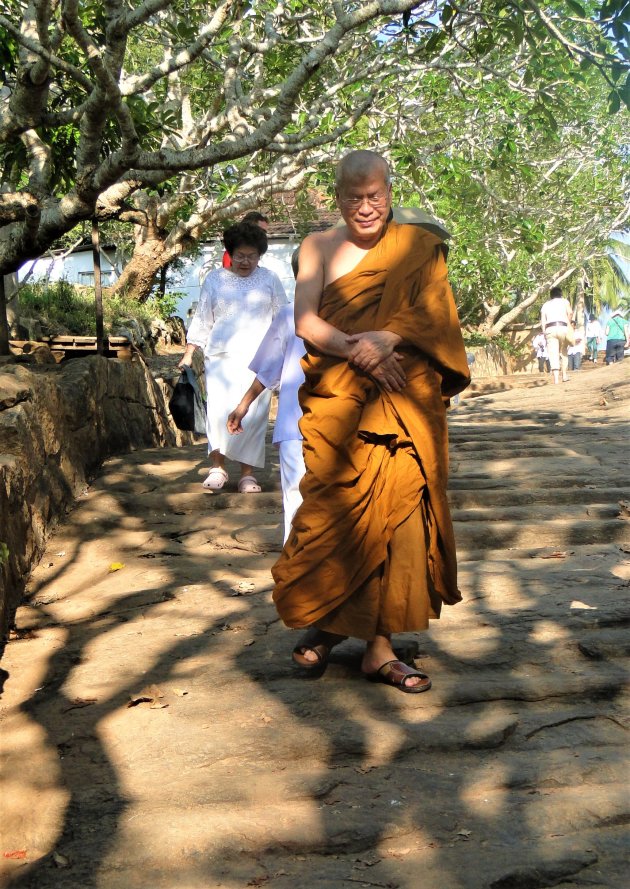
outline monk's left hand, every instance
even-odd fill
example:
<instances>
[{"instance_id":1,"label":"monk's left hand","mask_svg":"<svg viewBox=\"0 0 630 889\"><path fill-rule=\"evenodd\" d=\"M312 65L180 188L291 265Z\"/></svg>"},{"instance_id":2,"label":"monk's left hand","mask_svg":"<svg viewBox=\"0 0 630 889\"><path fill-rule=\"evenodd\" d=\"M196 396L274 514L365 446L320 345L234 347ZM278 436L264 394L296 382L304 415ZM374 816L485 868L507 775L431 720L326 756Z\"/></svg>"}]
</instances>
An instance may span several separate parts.
<instances>
[{"instance_id":1,"label":"monk's left hand","mask_svg":"<svg viewBox=\"0 0 630 889\"><path fill-rule=\"evenodd\" d=\"M355 366L367 373L372 372L385 359L390 357L401 340L400 336L388 331L368 331L359 334L348 336L347 343L352 347L347 360Z\"/></svg>"},{"instance_id":2,"label":"monk's left hand","mask_svg":"<svg viewBox=\"0 0 630 889\"><path fill-rule=\"evenodd\" d=\"M387 392L400 392L406 386L406 375L401 363L404 357L400 353L394 352L390 357L385 359L380 365L371 372L370 376Z\"/></svg>"}]
</instances>

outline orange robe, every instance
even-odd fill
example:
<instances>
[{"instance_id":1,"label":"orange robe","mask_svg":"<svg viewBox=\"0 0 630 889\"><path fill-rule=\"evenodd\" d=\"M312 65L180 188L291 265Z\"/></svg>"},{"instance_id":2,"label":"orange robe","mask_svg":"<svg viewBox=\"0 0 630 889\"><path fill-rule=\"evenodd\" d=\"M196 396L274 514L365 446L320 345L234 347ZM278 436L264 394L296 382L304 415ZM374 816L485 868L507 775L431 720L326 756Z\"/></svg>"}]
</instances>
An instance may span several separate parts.
<instances>
[{"instance_id":1,"label":"orange robe","mask_svg":"<svg viewBox=\"0 0 630 889\"><path fill-rule=\"evenodd\" d=\"M447 498L448 448L445 401L470 383L469 369L440 240L419 227L390 222L378 244L348 273L324 288L318 315L347 334L386 329L402 336L407 385L398 393L386 393L370 377L339 358L325 356L309 345L302 363L306 378L300 392L306 473L301 485L303 503L294 517L292 531L272 572L275 580L274 601L282 619L289 627L317 626L325 630L368 640L377 635L424 629L430 617L438 617L442 603L454 604L462 598L457 586L455 544Z\"/></svg>"}]
</instances>

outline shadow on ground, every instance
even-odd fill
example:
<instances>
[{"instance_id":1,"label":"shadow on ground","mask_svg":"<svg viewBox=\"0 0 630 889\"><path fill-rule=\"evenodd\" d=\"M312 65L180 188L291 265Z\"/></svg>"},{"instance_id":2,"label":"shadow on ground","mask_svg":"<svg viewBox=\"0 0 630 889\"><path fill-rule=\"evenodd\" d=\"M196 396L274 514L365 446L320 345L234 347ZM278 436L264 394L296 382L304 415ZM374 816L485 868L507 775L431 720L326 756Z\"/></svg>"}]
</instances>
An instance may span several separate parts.
<instances>
[{"instance_id":1,"label":"shadow on ground","mask_svg":"<svg viewBox=\"0 0 630 889\"><path fill-rule=\"evenodd\" d=\"M9 644L3 664L8 673L3 733L7 811L3 853L25 851L26 858L3 860L9 886L22 889L157 889L261 886L520 889L554 886L624 887L624 825L628 809L622 776L626 731L621 717L628 579L627 487L621 487L618 466L628 428L620 411L600 411L548 392L546 407L522 403L513 393L464 403L451 417L453 468L451 489L465 602L447 611L428 635L400 637L398 645L433 675L434 689L426 695L408 695L366 682L358 672L360 648L350 641L339 648L325 674L315 679L294 674L288 655L296 638L281 627L271 603L269 567L277 557L281 520L279 494L251 498L199 493L205 466L200 448L141 452L113 460L56 535L30 584L28 602L18 615L19 638ZM142 690L150 700L129 706Z\"/></svg>"}]
</instances>

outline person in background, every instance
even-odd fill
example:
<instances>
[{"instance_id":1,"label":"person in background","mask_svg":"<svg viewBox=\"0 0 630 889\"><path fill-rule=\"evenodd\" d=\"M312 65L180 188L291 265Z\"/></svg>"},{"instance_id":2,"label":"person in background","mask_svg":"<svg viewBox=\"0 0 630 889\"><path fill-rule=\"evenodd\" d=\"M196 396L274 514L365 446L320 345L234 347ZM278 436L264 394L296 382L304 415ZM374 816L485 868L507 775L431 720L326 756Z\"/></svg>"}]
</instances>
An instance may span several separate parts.
<instances>
[{"instance_id":1,"label":"person in background","mask_svg":"<svg viewBox=\"0 0 630 889\"><path fill-rule=\"evenodd\" d=\"M601 325L599 321L596 317L592 317L587 323L586 328L586 340L587 356L593 363L597 363L599 345L603 337L603 333Z\"/></svg>"},{"instance_id":2,"label":"person in background","mask_svg":"<svg viewBox=\"0 0 630 889\"><path fill-rule=\"evenodd\" d=\"M548 355L546 338L542 330L532 339L532 344L538 363L538 367L539 373L548 372L550 371L550 365Z\"/></svg>"},{"instance_id":3,"label":"person in background","mask_svg":"<svg viewBox=\"0 0 630 889\"><path fill-rule=\"evenodd\" d=\"M270 392L261 395L243 428L243 434L237 437L229 435L226 424L228 416L235 402L252 383L254 376L249 365L270 323L287 299L279 278L273 272L258 267L260 257L267 249L266 233L257 225L245 222L230 227L223 232L224 245L232 260L232 267L212 270L205 278L198 307L187 334L187 346L179 366L190 365L195 348L203 349L205 360L207 404L207 436L211 466L203 487L214 491L222 489L228 479L225 463L226 458L240 462L239 492L246 494L259 493L261 488L253 474L253 467L263 467L265 460L265 440L270 404Z\"/></svg>"},{"instance_id":4,"label":"person in background","mask_svg":"<svg viewBox=\"0 0 630 889\"><path fill-rule=\"evenodd\" d=\"M624 351L630 344L630 327L623 314L620 310L614 310L605 328L606 342L606 354L605 361L607 365L618 361L622 361L624 357Z\"/></svg>"},{"instance_id":5,"label":"person in background","mask_svg":"<svg viewBox=\"0 0 630 889\"><path fill-rule=\"evenodd\" d=\"M583 328L575 329L575 342L567 347L568 364L568 371L576 371L580 370L583 356L585 351L585 338Z\"/></svg>"},{"instance_id":6,"label":"person in background","mask_svg":"<svg viewBox=\"0 0 630 889\"><path fill-rule=\"evenodd\" d=\"M562 382L568 382L568 347L571 341L572 317L572 310L569 302L562 294L561 287L552 287L550 293L550 297L543 305L541 311L541 326L547 341L547 346L551 370L555 384L560 383L560 369L562 369Z\"/></svg>"},{"instance_id":7,"label":"person in background","mask_svg":"<svg viewBox=\"0 0 630 889\"><path fill-rule=\"evenodd\" d=\"M258 211L249 211L240 221L257 225L266 233L268 229L268 218ZM224 250L222 261L222 268L231 268L232 264L230 255L227 250Z\"/></svg>"},{"instance_id":8,"label":"person in background","mask_svg":"<svg viewBox=\"0 0 630 889\"><path fill-rule=\"evenodd\" d=\"M300 361L305 352L304 342L295 335L293 304L282 307L274 319L249 367L257 376L237 406L228 416L227 427L231 434L243 433L242 421L253 403L265 389L278 390L278 408L272 441L279 449L280 467L284 514L284 542L288 538L293 517L302 500L299 488L305 469L302 448L302 438L298 425L302 414L298 399L298 391L305 378Z\"/></svg>"}]
</instances>

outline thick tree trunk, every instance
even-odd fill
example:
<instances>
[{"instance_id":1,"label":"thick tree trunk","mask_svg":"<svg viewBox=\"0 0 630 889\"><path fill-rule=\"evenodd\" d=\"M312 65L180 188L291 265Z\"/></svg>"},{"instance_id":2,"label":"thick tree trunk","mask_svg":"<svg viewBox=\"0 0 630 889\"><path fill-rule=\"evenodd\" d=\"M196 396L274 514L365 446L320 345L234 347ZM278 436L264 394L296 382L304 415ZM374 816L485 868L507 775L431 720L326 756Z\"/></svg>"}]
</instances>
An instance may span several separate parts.
<instances>
[{"instance_id":1,"label":"thick tree trunk","mask_svg":"<svg viewBox=\"0 0 630 889\"><path fill-rule=\"evenodd\" d=\"M110 290L110 295L124 294L141 302L145 301L149 296L156 279L162 268L166 266L172 257L167 251L165 242L158 238L151 238L141 243L136 245L132 257L123 270L122 274Z\"/></svg>"}]
</instances>

